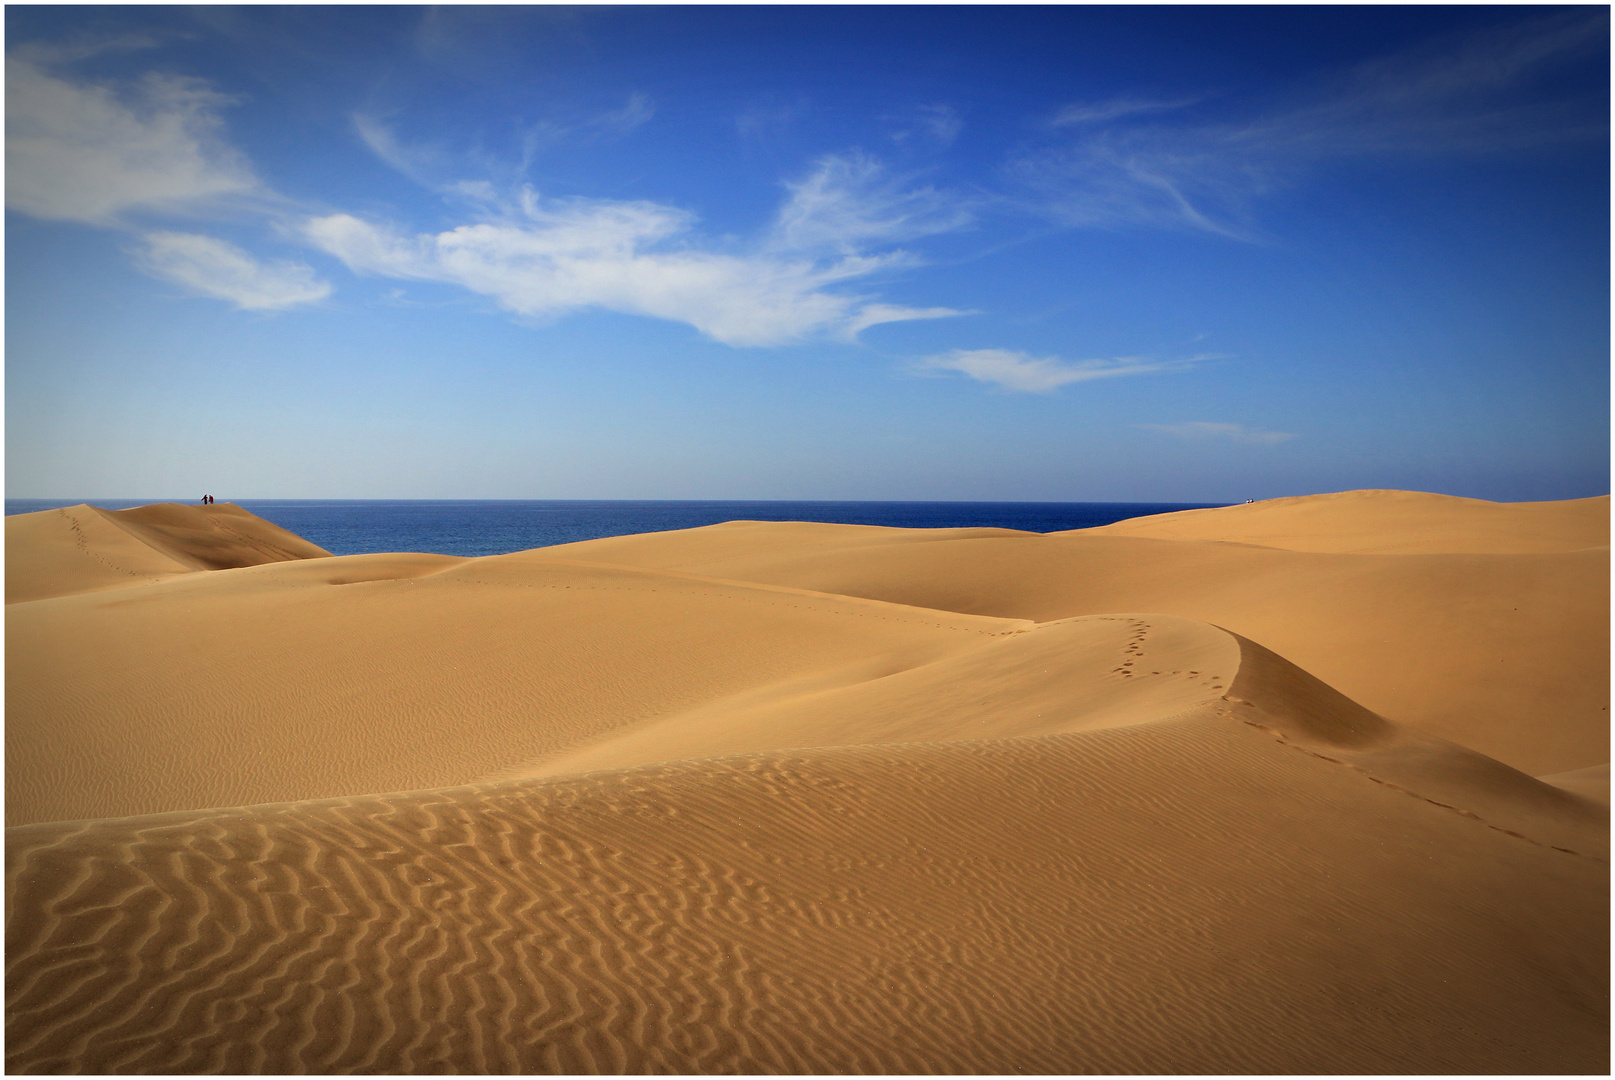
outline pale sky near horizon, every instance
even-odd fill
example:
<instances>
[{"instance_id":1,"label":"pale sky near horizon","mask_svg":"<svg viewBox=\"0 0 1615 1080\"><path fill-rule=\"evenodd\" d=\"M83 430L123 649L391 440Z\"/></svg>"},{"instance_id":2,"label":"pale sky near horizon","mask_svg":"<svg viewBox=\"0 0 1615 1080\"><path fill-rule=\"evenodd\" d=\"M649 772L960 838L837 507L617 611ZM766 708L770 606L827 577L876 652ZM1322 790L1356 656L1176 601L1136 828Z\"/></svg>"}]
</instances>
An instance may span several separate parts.
<instances>
[{"instance_id":1,"label":"pale sky near horizon","mask_svg":"<svg viewBox=\"0 0 1615 1080\"><path fill-rule=\"evenodd\" d=\"M1609 10L1584 7L7 7L6 485L8 497L431 498L912 499L1220 502L1357 488L1403 488L1510 501L1583 497L1609 492Z\"/></svg>"}]
</instances>

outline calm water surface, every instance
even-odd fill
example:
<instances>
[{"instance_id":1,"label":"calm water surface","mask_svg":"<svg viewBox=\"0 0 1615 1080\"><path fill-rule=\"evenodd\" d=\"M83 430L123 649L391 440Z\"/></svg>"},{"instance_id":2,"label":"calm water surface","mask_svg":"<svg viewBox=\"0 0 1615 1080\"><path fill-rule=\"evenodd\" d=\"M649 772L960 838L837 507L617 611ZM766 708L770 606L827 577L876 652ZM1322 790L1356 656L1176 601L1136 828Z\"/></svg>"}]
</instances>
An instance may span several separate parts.
<instances>
[{"instance_id":1,"label":"calm water surface","mask_svg":"<svg viewBox=\"0 0 1615 1080\"><path fill-rule=\"evenodd\" d=\"M478 557L604 537L697 527L734 520L807 521L914 528L989 527L1045 532L1099 526L1132 517L1225 504L1191 503L691 501L293 500L235 500L238 505L338 555L408 551ZM195 503L196 499L73 499L51 500L6 499L7 516L88 502L111 510L163 501Z\"/></svg>"}]
</instances>

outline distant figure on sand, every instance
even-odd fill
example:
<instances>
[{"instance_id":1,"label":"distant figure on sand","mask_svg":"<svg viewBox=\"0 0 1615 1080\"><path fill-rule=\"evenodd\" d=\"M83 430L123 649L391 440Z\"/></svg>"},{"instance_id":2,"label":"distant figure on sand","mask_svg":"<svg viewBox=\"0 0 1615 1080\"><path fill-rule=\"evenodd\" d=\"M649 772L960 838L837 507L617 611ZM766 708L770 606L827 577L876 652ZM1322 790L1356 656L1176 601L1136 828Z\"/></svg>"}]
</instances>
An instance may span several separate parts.
<instances>
[{"instance_id":1,"label":"distant figure on sand","mask_svg":"<svg viewBox=\"0 0 1615 1080\"><path fill-rule=\"evenodd\" d=\"M205 505L212 505L214 501L213 496L205 494L202 498L202 503Z\"/></svg>"}]
</instances>

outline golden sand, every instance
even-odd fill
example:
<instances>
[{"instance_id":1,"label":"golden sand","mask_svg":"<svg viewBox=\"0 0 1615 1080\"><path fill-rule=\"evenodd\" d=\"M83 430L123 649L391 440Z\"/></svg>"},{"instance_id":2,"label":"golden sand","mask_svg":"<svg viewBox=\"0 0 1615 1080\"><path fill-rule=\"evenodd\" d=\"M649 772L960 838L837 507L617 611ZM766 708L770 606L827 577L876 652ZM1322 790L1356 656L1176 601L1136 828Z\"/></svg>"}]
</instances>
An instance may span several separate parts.
<instances>
[{"instance_id":1,"label":"golden sand","mask_svg":"<svg viewBox=\"0 0 1615 1080\"><path fill-rule=\"evenodd\" d=\"M744 522L475 559L419 554L335 557L235 507L74 508L7 518L7 1066L14 1072L1608 1072L1608 500L1504 505L1402 492L1355 492L1148 518L1064 535Z\"/></svg>"}]
</instances>

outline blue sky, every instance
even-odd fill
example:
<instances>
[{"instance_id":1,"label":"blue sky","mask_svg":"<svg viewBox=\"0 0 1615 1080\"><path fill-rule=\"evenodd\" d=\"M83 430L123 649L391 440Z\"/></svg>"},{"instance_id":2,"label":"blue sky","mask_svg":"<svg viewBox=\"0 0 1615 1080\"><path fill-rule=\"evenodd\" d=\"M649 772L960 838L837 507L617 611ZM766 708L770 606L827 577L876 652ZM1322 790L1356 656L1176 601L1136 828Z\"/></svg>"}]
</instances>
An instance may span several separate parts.
<instances>
[{"instance_id":1,"label":"blue sky","mask_svg":"<svg viewBox=\"0 0 1615 1080\"><path fill-rule=\"evenodd\" d=\"M185 8L7 7L6 493L12 497L661 498L1231 501L1371 486L1513 500L1584 497L1609 491L1609 11L1602 7L1081 7Z\"/></svg>"}]
</instances>

